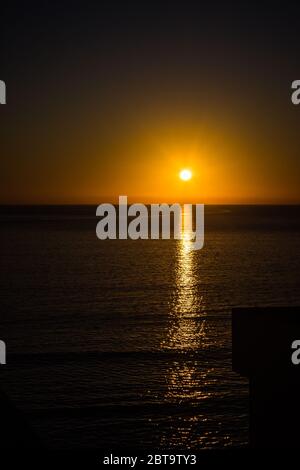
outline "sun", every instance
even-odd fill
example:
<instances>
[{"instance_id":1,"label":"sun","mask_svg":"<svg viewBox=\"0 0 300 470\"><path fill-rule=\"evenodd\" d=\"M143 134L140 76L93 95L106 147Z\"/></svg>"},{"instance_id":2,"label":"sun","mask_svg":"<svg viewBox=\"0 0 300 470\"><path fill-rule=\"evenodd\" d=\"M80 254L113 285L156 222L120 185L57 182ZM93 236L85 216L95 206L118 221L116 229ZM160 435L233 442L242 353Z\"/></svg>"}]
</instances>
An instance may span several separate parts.
<instances>
[{"instance_id":1,"label":"sun","mask_svg":"<svg viewBox=\"0 0 300 470\"><path fill-rule=\"evenodd\" d=\"M181 180L186 181L190 180L192 178L192 174L191 170L187 169L184 169L180 171L179 176Z\"/></svg>"}]
</instances>

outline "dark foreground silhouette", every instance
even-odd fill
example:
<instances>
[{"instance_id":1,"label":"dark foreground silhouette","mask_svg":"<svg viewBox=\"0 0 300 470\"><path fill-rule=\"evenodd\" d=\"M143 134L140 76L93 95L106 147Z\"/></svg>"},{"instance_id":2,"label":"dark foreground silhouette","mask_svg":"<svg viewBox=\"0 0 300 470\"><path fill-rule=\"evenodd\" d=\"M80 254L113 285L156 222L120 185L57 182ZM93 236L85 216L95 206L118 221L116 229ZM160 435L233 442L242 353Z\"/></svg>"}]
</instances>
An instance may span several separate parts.
<instances>
[{"instance_id":1,"label":"dark foreground silhouette","mask_svg":"<svg viewBox=\"0 0 300 470\"><path fill-rule=\"evenodd\" d=\"M0 449L20 449L41 448L41 442L29 425L24 414L16 408L4 393L0 391L0 405L1 427Z\"/></svg>"},{"instance_id":2,"label":"dark foreground silhouette","mask_svg":"<svg viewBox=\"0 0 300 470\"><path fill-rule=\"evenodd\" d=\"M248 377L250 381L250 446L257 448L298 448L300 444L300 365L292 363L292 354L298 352L291 347L294 341L300 339L300 308L247 308L233 309L232 320L232 334L233 370L244 376Z\"/></svg>"}]
</instances>

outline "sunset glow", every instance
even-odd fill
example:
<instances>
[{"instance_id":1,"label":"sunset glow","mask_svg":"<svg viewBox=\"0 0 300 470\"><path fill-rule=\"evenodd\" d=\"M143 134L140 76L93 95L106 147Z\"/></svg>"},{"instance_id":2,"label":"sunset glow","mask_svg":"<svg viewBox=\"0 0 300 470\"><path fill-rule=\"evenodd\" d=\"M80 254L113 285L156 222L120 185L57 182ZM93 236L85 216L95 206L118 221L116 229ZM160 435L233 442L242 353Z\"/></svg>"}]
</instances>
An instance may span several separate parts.
<instances>
[{"instance_id":1,"label":"sunset glow","mask_svg":"<svg viewBox=\"0 0 300 470\"><path fill-rule=\"evenodd\" d=\"M270 57L270 61L261 60L257 53L260 48L260 37L247 38L246 44L239 40L240 31L232 31L225 21L224 30L218 31L207 18L207 28L199 27L199 21L206 21L202 11L181 24L182 20L152 24L141 2L141 11L129 13L125 1L121 10L103 6L100 1L96 15L91 10L88 22L81 25L81 16L74 11L74 24L56 25L57 42L47 41L43 54L45 63L41 62L38 31L34 34L25 21L21 21L16 35L11 34L9 24L5 25L7 57L14 56L16 49L20 57L31 57L28 66L25 91L21 85L17 96L2 108L0 176L0 204L97 204L117 201L120 194L127 194L129 202L156 203L173 201L212 204L300 204L299 114L290 98L291 79L297 79L290 70L284 68L292 53L292 65L299 52L291 53L290 42L279 48L281 52L277 57L269 43L264 45L263 57ZM23 72L23 64L17 64L1 76L8 88L16 89L15 81ZM107 28L88 27L89 22L93 23L98 14L108 24ZM73 31L82 28L82 37L96 36L83 44L80 35L73 39ZM57 56L56 44L66 44L60 52L53 75L53 58ZM119 26L124 20L124 30Z\"/></svg>"},{"instance_id":2,"label":"sunset glow","mask_svg":"<svg viewBox=\"0 0 300 470\"><path fill-rule=\"evenodd\" d=\"M192 172L188 169L184 169L180 171L179 175L181 180L186 181L190 180L192 177Z\"/></svg>"}]
</instances>

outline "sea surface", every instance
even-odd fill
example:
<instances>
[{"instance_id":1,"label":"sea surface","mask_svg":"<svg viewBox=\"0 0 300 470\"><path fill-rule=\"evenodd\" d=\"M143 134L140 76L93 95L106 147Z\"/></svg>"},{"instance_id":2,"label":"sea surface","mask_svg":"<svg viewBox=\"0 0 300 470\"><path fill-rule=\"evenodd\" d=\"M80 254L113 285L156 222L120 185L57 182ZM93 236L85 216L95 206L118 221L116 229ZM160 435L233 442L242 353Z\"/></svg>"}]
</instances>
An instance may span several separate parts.
<instances>
[{"instance_id":1,"label":"sea surface","mask_svg":"<svg viewBox=\"0 0 300 470\"><path fill-rule=\"evenodd\" d=\"M246 446L248 442L248 382L231 371L231 308L238 306L300 305L300 206L205 206L205 244L201 251L189 251L189 240L98 240L95 231L97 221L95 206L1 206L0 211L1 262L0 281L0 338L6 341L8 364L0 368L0 387L27 416L44 443L49 447L66 449L94 447L111 450L121 447L157 450L161 448L217 448Z\"/></svg>"}]
</instances>

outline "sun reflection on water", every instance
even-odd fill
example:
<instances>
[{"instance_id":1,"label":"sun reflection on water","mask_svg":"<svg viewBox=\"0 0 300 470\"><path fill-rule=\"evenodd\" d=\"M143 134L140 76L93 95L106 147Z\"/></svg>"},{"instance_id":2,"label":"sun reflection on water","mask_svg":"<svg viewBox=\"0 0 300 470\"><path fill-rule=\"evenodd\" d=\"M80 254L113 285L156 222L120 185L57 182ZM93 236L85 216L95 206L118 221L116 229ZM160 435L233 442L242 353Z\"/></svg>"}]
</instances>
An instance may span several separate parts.
<instances>
[{"instance_id":1,"label":"sun reflection on water","mask_svg":"<svg viewBox=\"0 0 300 470\"><path fill-rule=\"evenodd\" d=\"M203 296L200 292L199 283L199 279L196 270L196 251L191 250L192 243L191 236L192 229L186 229L183 223L182 232L182 238L177 241L176 253L175 276L175 286L172 298L170 302L170 324L167 338L162 345L163 348L174 349L184 351L198 350L201 346L202 341L205 339L205 308ZM190 217L190 211L183 214L183 219Z\"/></svg>"},{"instance_id":2,"label":"sun reflection on water","mask_svg":"<svg viewBox=\"0 0 300 470\"><path fill-rule=\"evenodd\" d=\"M212 370L206 369L201 371L201 365L197 360L197 351L205 349L206 331L206 309L196 268L197 252L191 250L191 230L186 230L183 223L182 239L177 241L176 252L175 277L175 286L172 298L170 302L170 322L166 338L160 347L165 350L170 350L176 354L176 358L170 364L165 377L167 387L165 397L167 403L178 404L178 414L183 404L192 405L192 411L179 418L181 425L172 425L169 434L162 438L162 445L188 445L195 433L195 426L200 425L196 406L203 400L208 399L211 394L208 390L212 381L211 376ZM186 212L182 218L189 216Z\"/></svg>"}]
</instances>

